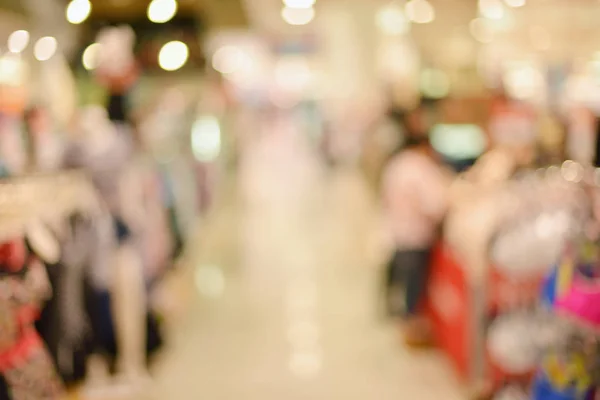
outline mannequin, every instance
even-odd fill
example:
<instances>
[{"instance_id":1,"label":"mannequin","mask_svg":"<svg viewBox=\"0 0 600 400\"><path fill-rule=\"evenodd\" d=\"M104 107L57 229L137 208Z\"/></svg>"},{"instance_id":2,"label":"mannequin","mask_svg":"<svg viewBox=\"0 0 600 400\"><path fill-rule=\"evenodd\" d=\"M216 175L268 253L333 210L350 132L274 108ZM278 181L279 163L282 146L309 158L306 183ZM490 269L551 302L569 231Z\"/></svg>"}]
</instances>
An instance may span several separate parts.
<instances>
[{"instance_id":1,"label":"mannequin","mask_svg":"<svg viewBox=\"0 0 600 400\"><path fill-rule=\"evenodd\" d=\"M67 154L67 159L70 166L82 167L88 170L113 219L113 227L117 241L113 256L112 267L105 283L109 287L101 288L110 291L111 307L118 351L116 363L117 374L120 382L132 388L146 380L145 343L146 305L144 279L140 256L134 244L134 240L141 218L135 205L140 203L141 184L135 177L131 169L132 145L130 137L111 122L105 110L98 107L89 107L82 112L78 125L81 137L73 143ZM89 385L96 388L106 374L101 361L97 357L91 359L92 368L95 372L91 373Z\"/></svg>"},{"instance_id":2,"label":"mannequin","mask_svg":"<svg viewBox=\"0 0 600 400\"><path fill-rule=\"evenodd\" d=\"M127 124L129 119L128 100L127 94L137 79L138 70L133 52L135 41L135 34L129 26L106 27L99 32L96 42L100 44L99 63L96 72L98 80L107 88L110 94L107 109L108 122L117 129L110 129L114 142L107 158L112 157L120 145L124 150L119 180L114 199L118 204L108 204L115 219L119 243L116 255L116 268L113 283L113 309L119 354L117 361L117 372L126 383L143 383L147 380L146 361L146 327L147 305L142 258L136 243L144 220L143 211L137 206L143 202L143 182L136 174L133 164L133 142L132 133Z\"/></svg>"},{"instance_id":3,"label":"mannequin","mask_svg":"<svg viewBox=\"0 0 600 400\"><path fill-rule=\"evenodd\" d=\"M142 257L136 244L136 238L130 236L121 240L117 253L117 268L114 278L114 295L113 308L119 352L119 358L117 362L117 370L126 380L135 382L146 379L146 322L147 306L145 280ZM133 230L132 235L138 236L143 217L139 212L142 207L134 207L143 201L143 190L140 182L133 171L127 171L121 183L121 198L123 218Z\"/></svg>"}]
</instances>

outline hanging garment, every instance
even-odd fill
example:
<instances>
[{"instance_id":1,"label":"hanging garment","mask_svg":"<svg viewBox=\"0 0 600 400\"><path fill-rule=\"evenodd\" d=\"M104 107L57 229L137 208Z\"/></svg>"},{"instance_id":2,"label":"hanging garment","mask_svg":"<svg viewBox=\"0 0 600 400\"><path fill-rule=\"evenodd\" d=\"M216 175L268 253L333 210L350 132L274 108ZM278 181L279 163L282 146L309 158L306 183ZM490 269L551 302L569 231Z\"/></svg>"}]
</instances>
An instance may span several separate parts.
<instances>
[{"instance_id":1,"label":"hanging garment","mask_svg":"<svg viewBox=\"0 0 600 400\"><path fill-rule=\"evenodd\" d=\"M62 353L71 353L80 351L85 343L91 344L91 351L95 351L100 348L101 353L105 351L106 345L99 345L96 336L102 336L103 324L111 330L112 318L109 305L98 308L98 304L103 302L102 297L96 297L98 293L102 294L108 292L111 280L110 273L112 257L116 247L115 237L111 229L110 217L102 215L91 217L77 214L69 217L69 229L62 242L62 262L65 272L60 284L59 308L61 317L60 330L60 349ZM101 324L94 324L96 318L103 318ZM68 366L63 364L63 368Z\"/></svg>"},{"instance_id":2,"label":"hanging garment","mask_svg":"<svg viewBox=\"0 0 600 400\"><path fill-rule=\"evenodd\" d=\"M66 231L61 238L61 259L57 264L47 265L48 275L55 295L45 304L36 326L47 346L61 377L66 383L76 382L84 378L85 372L85 360L88 354L87 343L91 334L89 318L85 306L85 285L86 269L89 265L93 248L100 243L93 235L93 222L79 215L74 215L69 218Z\"/></svg>"},{"instance_id":3,"label":"hanging garment","mask_svg":"<svg viewBox=\"0 0 600 400\"><path fill-rule=\"evenodd\" d=\"M0 295L0 325L0 372L4 378L12 400L59 400L63 394L62 384L56 372L52 360L34 327L34 323L39 315L39 306L49 295L49 287L42 265L35 257L27 252L24 240L20 239L0 245Z\"/></svg>"}]
</instances>

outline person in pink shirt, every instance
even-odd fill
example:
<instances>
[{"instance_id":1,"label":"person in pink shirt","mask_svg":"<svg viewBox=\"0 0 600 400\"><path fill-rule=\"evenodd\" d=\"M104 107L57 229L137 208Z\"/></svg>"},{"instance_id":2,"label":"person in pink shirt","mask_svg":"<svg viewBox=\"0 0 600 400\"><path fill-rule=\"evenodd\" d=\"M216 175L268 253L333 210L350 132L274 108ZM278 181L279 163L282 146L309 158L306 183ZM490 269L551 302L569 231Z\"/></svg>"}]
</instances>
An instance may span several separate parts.
<instances>
[{"instance_id":1,"label":"person in pink shirt","mask_svg":"<svg viewBox=\"0 0 600 400\"><path fill-rule=\"evenodd\" d=\"M429 340L427 325L419 314L419 308L426 293L427 280L431 250L438 236L439 229L447 207L449 186L450 182L435 152L429 142L423 112L420 108L406 115L404 122L406 140L402 148L389 162L384 172L382 186L387 220L395 245L395 253L386 270L386 301L388 312L394 316L404 316L406 320L406 343L417 345L428 344Z\"/></svg>"}]
</instances>

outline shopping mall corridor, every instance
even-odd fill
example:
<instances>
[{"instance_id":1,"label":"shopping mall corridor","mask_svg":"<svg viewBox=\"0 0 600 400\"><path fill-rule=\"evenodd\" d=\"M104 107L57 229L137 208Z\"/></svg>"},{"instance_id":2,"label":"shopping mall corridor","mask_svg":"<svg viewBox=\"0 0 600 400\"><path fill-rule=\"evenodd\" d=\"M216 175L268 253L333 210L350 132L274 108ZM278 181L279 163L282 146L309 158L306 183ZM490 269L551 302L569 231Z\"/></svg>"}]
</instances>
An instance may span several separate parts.
<instances>
[{"instance_id":1,"label":"shopping mall corridor","mask_svg":"<svg viewBox=\"0 0 600 400\"><path fill-rule=\"evenodd\" d=\"M193 265L178 294L188 293L188 307L180 315L171 338L172 344L156 368L156 386L152 388L151 399L270 400L334 400L463 399L452 374L437 352L415 353L403 347L398 330L385 321L377 309L379 267L383 257L375 201L360 173L350 170L327 171L300 133L279 123L244 151L238 173L226 182L213 213L202 222L197 245L189 251Z\"/></svg>"}]
</instances>

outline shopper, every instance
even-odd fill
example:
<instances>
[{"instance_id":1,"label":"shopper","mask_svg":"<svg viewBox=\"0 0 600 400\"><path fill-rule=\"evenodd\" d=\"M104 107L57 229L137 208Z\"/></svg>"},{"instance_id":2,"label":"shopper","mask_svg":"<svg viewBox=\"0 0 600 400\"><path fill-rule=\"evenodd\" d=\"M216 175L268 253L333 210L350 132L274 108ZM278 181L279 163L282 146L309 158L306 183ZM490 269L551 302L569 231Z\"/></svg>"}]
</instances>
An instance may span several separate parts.
<instances>
[{"instance_id":1,"label":"shopper","mask_svg":"<svg viewBox=\"0 0 600 400\"><path fill-rule=\"evenodd\" d=\"M428 139L424 110L420 108L407 114L404 119L406 138L404 145L389 161L383 176L383 195L389 224L396 248L395 254L386 269L386 299L388 310L392 315L402 315L406 317L406 328L405 337L408 344L415 345L427 345L430 341L427 324L420 314L420 306L425 295L431 250L437 238L438 231L446 209L449 182Z\"/></svg>"}]
</instances>

